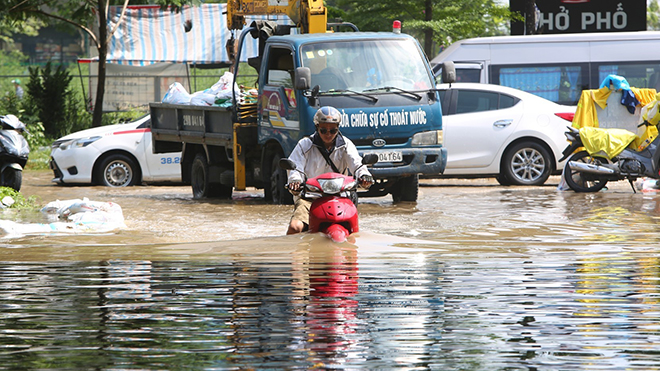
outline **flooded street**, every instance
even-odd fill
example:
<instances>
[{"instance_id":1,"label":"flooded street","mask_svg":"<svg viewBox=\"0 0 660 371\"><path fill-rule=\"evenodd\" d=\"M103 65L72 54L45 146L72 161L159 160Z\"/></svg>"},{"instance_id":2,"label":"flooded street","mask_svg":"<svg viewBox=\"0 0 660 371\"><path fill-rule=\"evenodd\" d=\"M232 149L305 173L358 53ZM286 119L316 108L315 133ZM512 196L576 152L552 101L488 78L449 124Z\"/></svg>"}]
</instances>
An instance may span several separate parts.
<instances>
[{"instance_id":1,"label":"flooded street","mask_svg":"<svg viewBox=\"0 0 660 371\"><path fill-rule=\"evenodd\" d=\"M660 195L635 193L622 181L595 195L556 191L557 176L544 187L501 187L493 180L422 180L419 203L393 205L390 197L360 200L360 231L352 243L335 244L320 235L283 236L292 207L265 204L259 191L239 192L232 201L194 201L189 186L144 186L119 189L100 187L62 187L50 183L50 172L25 172L22 193L46 202L86 197L95 201L111 201L121 205L128 228L110 233L78 235L30 235L0 240L0 369L73 369L126 370L200 369L372 369L503 370L660 370L660 228ZM39 213L4 212L2 218L27 223L46 222Z\"/></svg>"}]
</instances>

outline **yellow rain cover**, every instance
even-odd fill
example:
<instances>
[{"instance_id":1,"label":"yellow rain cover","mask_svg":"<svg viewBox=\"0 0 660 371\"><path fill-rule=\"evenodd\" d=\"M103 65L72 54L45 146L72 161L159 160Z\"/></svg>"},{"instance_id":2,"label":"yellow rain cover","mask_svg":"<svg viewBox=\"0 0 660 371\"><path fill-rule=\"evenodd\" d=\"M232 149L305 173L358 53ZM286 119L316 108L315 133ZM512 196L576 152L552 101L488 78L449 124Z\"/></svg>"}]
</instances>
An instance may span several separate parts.
<instances>
[{"instance_id":1,"label":"yellow rain cover","mask_svg":"<svg viewBox=\"0 0 660 371\"><path fill-rule=\"evenodd\" d=\"M657 93L652 101L641 108L641 122L647 122L651 124L647 126L640 126L640 130L638 132L638 138L633 142L633 146L639 151L641 151L647 147L658 135L658 130L657 126L660 121L660 93Z\"/></svg>"},{"instance_id":2,"label":"yellow rain cover","mask_svg":"<svg viewBox=\"0 0 660 371\"><path fill-rule=\"evenodd\" d=\"M610 128L606 129L591 127L584 127L580 129L580 137L586 151L592 155L604 156L609 159L615 156L621 152L633 142L637 136L633 133L624 129Z\"/></svg>"}]
</instances>

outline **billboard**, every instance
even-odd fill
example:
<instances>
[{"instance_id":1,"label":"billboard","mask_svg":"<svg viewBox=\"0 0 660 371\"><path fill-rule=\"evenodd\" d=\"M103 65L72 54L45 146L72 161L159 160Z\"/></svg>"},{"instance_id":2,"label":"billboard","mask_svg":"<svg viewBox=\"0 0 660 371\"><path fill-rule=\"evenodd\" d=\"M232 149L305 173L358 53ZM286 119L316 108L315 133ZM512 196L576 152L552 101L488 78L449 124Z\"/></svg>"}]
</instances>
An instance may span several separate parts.
<instances>
[{"instance_id":1,"label":"billboard","mask_svg":"<svg viewBox=\"0 0 660 371\"><path fill-rule=\"evenodd\" d=\"M642 31L646 29L646 0L629 0L625 1L617 0L536 0L536 20L537 34L548 34L602 32ZM530 0L510 0L510 10L525 15L526 3ZM525 35L525 21L520 21L511 22L511 35Z\"/></svg>"}]
</instances>

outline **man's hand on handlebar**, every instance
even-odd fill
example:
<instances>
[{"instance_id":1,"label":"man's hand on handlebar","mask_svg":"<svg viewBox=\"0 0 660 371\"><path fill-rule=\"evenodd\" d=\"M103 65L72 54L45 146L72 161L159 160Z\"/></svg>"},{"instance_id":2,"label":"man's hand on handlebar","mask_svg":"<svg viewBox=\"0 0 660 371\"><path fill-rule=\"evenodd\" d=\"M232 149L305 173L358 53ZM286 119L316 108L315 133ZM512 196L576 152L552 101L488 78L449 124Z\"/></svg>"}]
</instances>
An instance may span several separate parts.
<instances>
[{"instance_id":1,"label":"man's hand on handlebar","mask_svg":"<svg viewBox=\"0 0 660 371\"><path fill-rule=\"evenodd\" d=\"M292 182L287 184L287 187L292 194L296 195L300 193L301 189L301 183L299 182Z\"/></svg>"},{"instance_id":2,"label":"man's hand on handlebar","mask_svg":"<svg viewBox=\"0 0 660 371\"><path fill-rule=\"evenodd\" d=\"M363 175L359 178L359 182L361 187L366 189L370 188L370 186L374 184L374 180L372 176L368 175Z\"/></svg>"}]
</instances>

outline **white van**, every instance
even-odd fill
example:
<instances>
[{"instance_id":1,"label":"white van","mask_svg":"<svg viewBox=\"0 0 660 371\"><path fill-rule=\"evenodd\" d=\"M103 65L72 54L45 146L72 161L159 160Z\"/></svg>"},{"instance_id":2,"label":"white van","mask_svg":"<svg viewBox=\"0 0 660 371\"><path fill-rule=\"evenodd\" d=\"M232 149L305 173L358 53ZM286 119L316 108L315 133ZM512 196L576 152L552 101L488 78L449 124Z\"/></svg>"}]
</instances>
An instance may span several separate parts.
<instances>
[{"instance_id":1,"label":"white van","mask_svg":"<svg viewBox=\"0 0 660 371\"><path fill-rule=\"evenodd\" d=\"M512 87L532 93L558 103L568 105L576 105L583 89L597 89L606 76L613 74L625 77L631 86L639 88L654 88L660 91L660 32L656 31L593 33L488 37L462 40L451 45L431 61L435 71L440 70L442 62L453 61L456 69L456 81L489 83Z\"/></svg>"}]
</instances>

